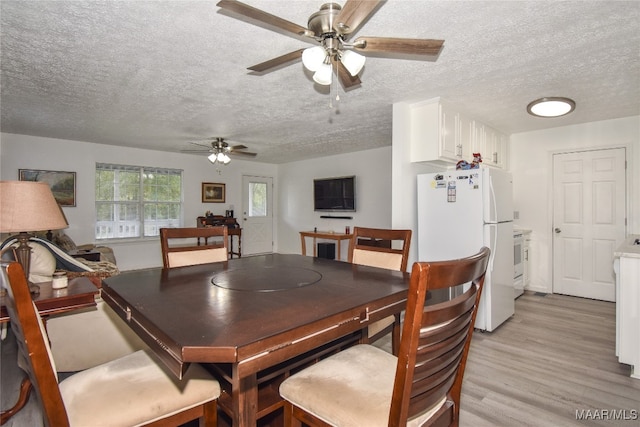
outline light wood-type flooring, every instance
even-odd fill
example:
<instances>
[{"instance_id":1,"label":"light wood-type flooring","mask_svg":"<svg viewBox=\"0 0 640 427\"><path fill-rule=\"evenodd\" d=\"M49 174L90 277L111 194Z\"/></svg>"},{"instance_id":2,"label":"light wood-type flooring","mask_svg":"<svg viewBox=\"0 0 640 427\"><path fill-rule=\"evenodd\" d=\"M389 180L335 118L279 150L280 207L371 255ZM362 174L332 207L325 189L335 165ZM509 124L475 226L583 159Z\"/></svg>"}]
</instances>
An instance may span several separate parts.
<instances>
[{"instance_id":1,"label":"light wood-type flooring","mask_svg":"<svg viewBox=\"0 0 640 427\"><path fill-rule=\"evenodd\" d=\"M615 353L615 303L551 294L545 295L527 292L516 300L515 315L492 333L474 332L463 384L460 423L461 427L508 426L619 426L640 427L640 380L629 378L630 366L618 363ZM584 417L577 420L576 411Z\"/></svg>"},{"instance_id":2,"label":"light wood-type flooring","mask_svg":"<svg viewBox=\"0 0 640 427\"><path fill-rule=\"evenodd\" d=\"M498 426L502 427L539 426L550 427L577 426L640 427L640 380L629 378L630 366L619 364L615 355L615 304L611 303L558 295L540 295L528 292L516 300L515 315L492 333L474 333L462 390L461 415L461 427ZM3 409L13 400L21 375L15 363L15 344L5 341L0 344L2 352L1 398ZM32 426L41 425L33 397L26 409L7 423L7 426ZM637 419L613 420L604 414L605 410L618 416ZM390 339L385 338L376 344L390 351ZM576 411L590 419L577 420Z\"/></svg>"}]
</instances>

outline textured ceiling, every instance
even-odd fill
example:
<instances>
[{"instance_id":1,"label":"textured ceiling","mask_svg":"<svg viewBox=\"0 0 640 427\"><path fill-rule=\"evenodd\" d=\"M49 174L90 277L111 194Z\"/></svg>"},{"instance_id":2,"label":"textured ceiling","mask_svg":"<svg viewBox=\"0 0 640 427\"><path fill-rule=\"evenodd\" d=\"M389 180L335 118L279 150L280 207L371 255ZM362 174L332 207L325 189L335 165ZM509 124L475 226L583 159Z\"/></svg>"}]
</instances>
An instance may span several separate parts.
<instances>
[{"instance_id":1,"label":"textured ceiling","mask_svg":"<svg viewBox=\"0 0 640 427\"><path fill-rule=\"evenodd\" d=\"M640 114L640 1L386 1L356 35L445 39L444 49L436 60L415 60L369 57L361 76L362 86L345 93L339 85L331 90L315 84L300 62L257 76L245 68L311 44L219 9L214 1L0 1L1 73L1 132L6 132L176 152L194 147L188 143L218 136L245 145L258 154L256 161L279 163L391 145L392 103L440 96L465 109L470 115L508 134ZM244 0L248 4L305 27L309 16L320 8L323 0L264 1ZM566 96L576 100L577 108L570 116L552 119L533 118L524 111L527 103L542 96Z\"/></svg>"}]
</instances>

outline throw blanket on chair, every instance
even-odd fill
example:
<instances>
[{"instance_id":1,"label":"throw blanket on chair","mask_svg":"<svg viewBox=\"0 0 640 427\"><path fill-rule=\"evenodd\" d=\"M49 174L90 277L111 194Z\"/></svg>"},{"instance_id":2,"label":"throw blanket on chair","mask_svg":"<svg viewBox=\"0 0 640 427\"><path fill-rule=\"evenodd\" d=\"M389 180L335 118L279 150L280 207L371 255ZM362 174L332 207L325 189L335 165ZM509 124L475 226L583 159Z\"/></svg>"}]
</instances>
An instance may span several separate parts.
<instances>
[{"instance_id":1,"label":"throw blanket on chair","mask_svg":"<svg viewBox=\"0 0 640 427\"><path fill-rule=\"evenodd\" d=\"M54 244L46 240L36 237L31 237L29 240L31 246L33 250L32 255L32 263L34 262L33 257L38 256L40 251L34 247L33 243L40 245L49 251L56 261L55 269L80 272L83 271L94 271L89 266L70 256L60 248ZM18 242L18 240L12 236L3 242L0 248L0 253L13 244Z\"/></svg>"},{"instance_id":2,"label":"throw blanket on chair","mask_svg":"<svg viewBox=\"0 0 640 427\"><path fill-rule=\"evenodd\" d=\"M69 255L58 246L44 239L36 237L32 237L29 239L32 250L29 279L34 283L44 282L52 280L52 275L55 270L63 270L67 271L67 275L70 279L81 276L86 276L100 289L102 279L108 277L118 274L119 270L115 264L107 261L91 261L75 258ZM8 250L10 246L17 243L17 239L12 236L0 245L0 253L5 252L12 255L12 251Z\"/></svg>"}]
</instances>

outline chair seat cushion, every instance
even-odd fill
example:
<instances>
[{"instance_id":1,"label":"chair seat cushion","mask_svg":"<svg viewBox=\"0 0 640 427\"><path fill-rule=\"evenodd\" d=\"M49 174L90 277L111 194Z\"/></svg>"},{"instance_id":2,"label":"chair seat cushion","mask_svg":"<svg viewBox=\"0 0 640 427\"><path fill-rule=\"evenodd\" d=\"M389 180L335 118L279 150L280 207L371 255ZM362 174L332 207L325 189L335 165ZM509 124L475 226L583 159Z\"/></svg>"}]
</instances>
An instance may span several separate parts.
<instances>
[{"instance_id":1,"label":"chair seat cushion","mask_svg":"<svg viewBox=\"0 0 640 427\"><path fill-rule=\"evenodd\" d=\"M280 387L280 393L283 398L316 417L334 426L373 427L378 426L387 427L397 362L396 357L378 348L368 345L356 345L321 361L301 371L285 380ZM445 396L434 405L408 421L407 426L419 426L441 407L445 401Z\"/></svg>"},{"instance_id":2,"label":"chair seat cushion","mask_svg":"<svg viewBox=\"0 0 640 427\"><path fill-rule=\"evenodd\" d=\"M165 371L150 350L141 350L124 357L74 375L61 382L59 386L71 426L131 426L145 424L185 410L217 398L220 393L219 383L200 365L194 364L190 366L182 380Z\"/></svg>"}]
</instances>

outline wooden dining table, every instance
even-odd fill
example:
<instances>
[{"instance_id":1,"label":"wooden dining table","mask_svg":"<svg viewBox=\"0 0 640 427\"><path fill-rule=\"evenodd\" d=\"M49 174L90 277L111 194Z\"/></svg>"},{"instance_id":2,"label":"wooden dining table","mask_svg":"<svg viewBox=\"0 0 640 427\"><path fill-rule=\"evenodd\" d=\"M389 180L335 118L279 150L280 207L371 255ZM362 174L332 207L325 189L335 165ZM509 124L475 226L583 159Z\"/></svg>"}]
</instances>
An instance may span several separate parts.
<instances>
[{"instance_id":1,"label":"wooden dining table","mask_svg":"<svg viewBox=\"0 0 640 427\"><path fill-rule=\"evenodd\" d=\"M233 426L254 426L268 404L259 386L261 380L277 378L281 366L297 367L344 344L362 338L361 330L372 322L402 311L405 307L410 274L400 272L299 255L270 254L229 260L225 262L168 269L160 268L126 272L103 280L102 297L150 347L176 376L181 377L191 363L211 364L229 382L230 390L226 390ZM272 386L272 394L277 394L277 386Z\"/></svg>"}]
</instances>

